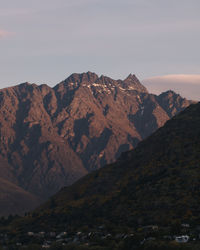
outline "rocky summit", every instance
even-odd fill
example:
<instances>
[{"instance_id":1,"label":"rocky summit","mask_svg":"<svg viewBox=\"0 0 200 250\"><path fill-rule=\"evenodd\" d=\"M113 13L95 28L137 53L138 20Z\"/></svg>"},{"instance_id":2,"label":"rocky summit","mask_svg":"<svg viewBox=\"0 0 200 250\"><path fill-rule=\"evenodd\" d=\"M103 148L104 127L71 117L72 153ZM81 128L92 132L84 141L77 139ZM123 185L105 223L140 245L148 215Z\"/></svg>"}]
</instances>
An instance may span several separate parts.
<instances>
[{"instance_id":1,"label":"rocky summit","mask_svg":"<svg viewBox=\"0 0 200 250\"><path fill-rule=\"evenodd\" d=\"M19 191L20 195L24 192L29 198L21 200L24 204L34 197L33 207L40 202L56 192L62 187L71 184L81 177L92 171L116 160L122 152L132 149L142 140L151 134L173 116L190 105L193 101L188 101L172 91L165 92L159 95L150 94L135 76L131 74L124 80L114 80L105 76L99 76L94 73L89 72L80 74L73 74L53 88L46 85L40 85L25 83L12 87L0 90L0 172L2 181L9 183L9 187L19 187L12 189ZM25 211L15 204L17 200L13 199L13 214ZM4 200L14 196L16 192L11 192L8 196L3 196ZM5 214L5 208L0 208L0 214ZM1 187L0 193L4 192Z\"/></svg>"}]
</instances>

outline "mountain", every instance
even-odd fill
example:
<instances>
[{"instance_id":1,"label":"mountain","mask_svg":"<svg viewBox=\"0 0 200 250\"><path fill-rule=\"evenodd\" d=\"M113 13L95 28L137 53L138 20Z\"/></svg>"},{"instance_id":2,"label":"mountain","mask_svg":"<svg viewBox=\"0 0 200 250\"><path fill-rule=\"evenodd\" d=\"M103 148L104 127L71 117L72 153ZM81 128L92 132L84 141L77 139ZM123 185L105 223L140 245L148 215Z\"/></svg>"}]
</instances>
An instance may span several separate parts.
<instances>
[{"instance_id":1,"label":"mountain","mask_svg":"<svg viewBox=\"0 0 200 250\"><path fill-rule=\"evenodd\" d=\"M0 146L0 160L5 161L0 165L5 179L14 183L31 193L44 198L51 194L60 188L60 183L70 184L77 179L87 173L81 161L68 144L57 132L57 128L53 126L53 122L45 107L45 100L46 95L54 95L54 91L49 87L44 85L40 86L25 83L18 86L6 89L0 90L0 119L1 123L0 134L1 141Z\"/></svg>"},{"instance_id":2,"label":"mountain","mask_svg":"<svg viewBox=\"0 0 200 250\"><path fill-rule=\"evenodd\" d=\"M192 103L171 91L166 92L158 96L148 93L147 89L140 83L136 76L131 74L124 80L114 80L105 76L98 76L94 73L88 72L80 74L73 74L53 88L46 85L40 85L25 83L12 87L0 90L0 168L1 178L37 197L44 200L64 186L69 185L88 173L116 160L122 152L132 149L142 140L151 134L169 119Z\"/></svg>"},{"instance_id":3,"label":"mountain","mask_svg":"<svg viewBox=\"0 0 200 250\"><path fill-rule=\"evenodd\" d=\"M200 175L199 167L200 157L200 103L189 107L166 123L163 127L159 129L152 135L138 145L136 149L123 153L116 163L111 164L84 177L71 186L63 188L58 194L53 197L45 204L23 219L19 225L25 230L27 228L34 230L60 230L66 227L78 230L82 227L97 228L102 224L122 228L126 227L133 228L146 225L156 225L165 226L179 222L185 222L198 225L200 217L199 213L200 203L199 199Z\"/></svg>"}]
</instances>

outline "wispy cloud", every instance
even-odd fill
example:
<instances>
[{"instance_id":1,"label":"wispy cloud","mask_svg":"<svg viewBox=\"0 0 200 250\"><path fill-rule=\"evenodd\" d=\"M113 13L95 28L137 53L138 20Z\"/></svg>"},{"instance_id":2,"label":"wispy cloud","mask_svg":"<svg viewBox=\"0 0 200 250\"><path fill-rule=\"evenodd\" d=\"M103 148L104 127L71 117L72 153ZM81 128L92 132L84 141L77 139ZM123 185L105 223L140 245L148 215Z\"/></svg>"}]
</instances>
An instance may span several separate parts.
<instances>
[{"instance_id":1,"label":"wispy cloud","mask_svg":"<svg viewBox=\"0 0 200 250\"><path fill-rule=\"evenodd\" d=\"M149 82L154 82L161 83L159 82L173 83L177 83L184 84L189 82L191 84L198 84L200 87L200 75L198 74L173 74L171 75L157 76L153 77L143 80L143 81L148 83Z\"/></svg>"},{"instance_id":2,"label":"wispy cloud","mask_svg":"<svg viewBox=\"0 0 200 250\"><path fill-rule=\"evenodd\" d=\"M0 39L2 39L10 36L14 33L4 30L0 29Z\"/></svg>"},{"instance_id":3,"label":"wispy cloud","mask_svg":"<svg viewBox=\"0 0 200 250\"><path fill-rule=\"evenodd\" d=\"M147 88L151 93L160 94L160 93L170 89L175 91L176 92L189 99L198 100L200 100L200 95L199 97L200 89L200 75L191 75L181 74L177 74L175 75L168 75L152 77L144 80L142 82Z\"/></svg>"}]
</instances>

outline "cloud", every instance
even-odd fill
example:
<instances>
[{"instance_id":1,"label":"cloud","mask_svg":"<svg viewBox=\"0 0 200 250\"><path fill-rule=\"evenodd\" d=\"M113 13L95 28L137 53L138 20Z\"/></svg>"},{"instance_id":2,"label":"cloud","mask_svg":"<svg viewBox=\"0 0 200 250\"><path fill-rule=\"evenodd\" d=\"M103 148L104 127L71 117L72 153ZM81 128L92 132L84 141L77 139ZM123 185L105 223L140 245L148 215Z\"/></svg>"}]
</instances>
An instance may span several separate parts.
<instances>
[{"instance_id":1,"label":"cloud","mask_svg":"<svg viewBox=\"0 0 200 250\"><path fill-rule=\"evenodd\" d=\"M172 90L189 99L198 100L200 101L200 75L191 75L182 74L178 75L168 75L152 77L147 79L144 79L142 82L147 88L151 93L159 94L167 90Z\"/></svg>"},{"instance_id":2,"label":"cloud","mask_svg":"<svg viewBox=\"0 0 200 250\"><path fill-rule=\"evenodd\" d=\"M8 37L14 33L12 33L11 32L4 30L0 29L0 39L2 39Z\"/></svg>"}]
</instances>

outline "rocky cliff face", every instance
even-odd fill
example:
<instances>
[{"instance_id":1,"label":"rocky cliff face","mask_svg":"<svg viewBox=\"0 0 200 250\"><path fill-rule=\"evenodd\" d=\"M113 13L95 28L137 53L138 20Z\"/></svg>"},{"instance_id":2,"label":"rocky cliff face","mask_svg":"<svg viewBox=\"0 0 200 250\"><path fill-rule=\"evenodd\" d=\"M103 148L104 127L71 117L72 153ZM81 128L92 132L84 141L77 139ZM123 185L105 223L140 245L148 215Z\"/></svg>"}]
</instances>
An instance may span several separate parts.
<instances>
[{"instance_id":1,"label":"rocky cliff face","mask_svg":"<svg viewBox=\"0 0 200 250\"><path fill-rule=\"evenodd\" d=\"M134 148L138 142L146 137L164 124L171 117L188 106L191 102L170 91L157 96L149 93L134 75L130 75L124 80L114 80L105 76L98 77L95 73L88 72L81 74L74 74L53 88L46 85L39 85L24 83L17 86L0 90L0 173L2 178L18 186L24 190L43 199L56 192L61 187L72 183L89 172L115 160L124 151Z\"/></svg>"}]
</instances>

